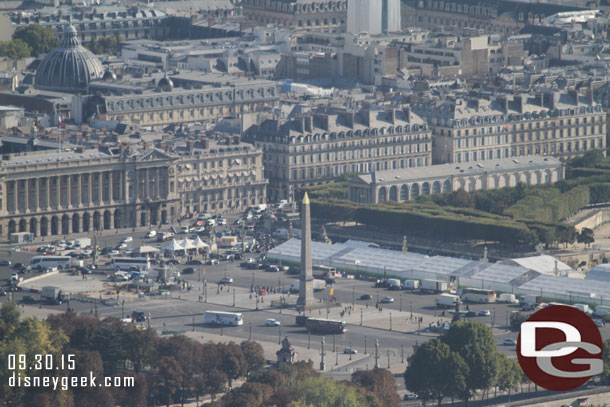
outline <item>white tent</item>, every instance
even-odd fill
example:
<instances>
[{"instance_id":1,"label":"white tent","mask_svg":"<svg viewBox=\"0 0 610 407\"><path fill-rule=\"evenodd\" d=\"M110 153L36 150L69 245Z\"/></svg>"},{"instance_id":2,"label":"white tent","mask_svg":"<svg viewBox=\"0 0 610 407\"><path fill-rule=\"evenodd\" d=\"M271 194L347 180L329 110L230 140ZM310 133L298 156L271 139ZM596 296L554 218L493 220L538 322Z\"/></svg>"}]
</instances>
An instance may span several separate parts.
<instances>
[{"instance_id":1,"label":"white tent","mask_svg":"<svg viewBox=\"0 0 610 407\"><path fill-rule=\"evenodd\" d=\"M187 238L180 242L180 244L183 250L184 249L187 250L196 249L197 247L193 242Z\"/></svg>"},{"instance_id":2,"label":"white tent","mask_svg":"<svg viewBox=\"0 0 610 407\"><path fill-rule=\"evenodd\" d=\"M158 253L159 251L160 250L156 248L151 246L142 246L137 249L137 251L138 253L143 254Z\"/></svg>"},{"instance_id":3,"label":"white tent","mask_svg":"<svg viewBox=\"0 0 610 407\"><path fill-rule=\"evenodd\" d=\"M194 241L195 246L199 249L204 248L209 248L209 245L202 241L198 235L197 237Z\"/></svg>"},{"instance_id":4,"label":"white tent","mask_svg":"<svg viewBox=\"0 0 610 407\"><path fill-rule=\"evenodd\" d=\"M171 243L163 247L163 250L175 252L176 251L185 250L185 247L184 247L174 239L172 239Z\"/></svg>"}]
</instances>

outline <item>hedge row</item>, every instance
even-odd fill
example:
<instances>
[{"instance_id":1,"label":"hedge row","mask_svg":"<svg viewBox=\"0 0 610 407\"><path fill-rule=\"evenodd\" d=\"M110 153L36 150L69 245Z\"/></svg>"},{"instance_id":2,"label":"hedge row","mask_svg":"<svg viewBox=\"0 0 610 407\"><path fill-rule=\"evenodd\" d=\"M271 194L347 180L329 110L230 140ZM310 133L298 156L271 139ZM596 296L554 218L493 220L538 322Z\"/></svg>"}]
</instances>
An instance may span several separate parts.
<instances>
[{"instance_id":1,"label":"hedge row","mask_svg":"<svg viewBox=\"0 0 610 407\"><path fill-rule=\"evenodd\" d=\"M581 185L562 193L558 187L550 186L529 190L525 198L506 210L504 214L511 216L516 219L530 219L545 222L557 222L570 216L575 213L581 208L590 203L590 185Z\"/></svg>"}]
</instances>

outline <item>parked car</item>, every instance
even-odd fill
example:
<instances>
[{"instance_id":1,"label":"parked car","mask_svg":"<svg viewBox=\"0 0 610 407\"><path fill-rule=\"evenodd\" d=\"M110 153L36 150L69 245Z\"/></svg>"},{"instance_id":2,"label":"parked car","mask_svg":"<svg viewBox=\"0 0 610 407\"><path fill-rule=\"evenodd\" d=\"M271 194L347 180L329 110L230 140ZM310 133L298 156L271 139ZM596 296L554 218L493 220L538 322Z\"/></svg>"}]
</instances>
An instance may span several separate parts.
<instances>
[{"instance_id":1,"label":"parked car","mask_svg":"<svg viewBox=\"0 0 610 407\"><path fill-rule=\"evenodd\" d=\"M504 345L515 346L517 345L517 341L515 339L509 338L505 338L503 342Z\"/></svg>"},{"instance_id":2,"label":"parked car","mask_svg":"<svg viewBox=\"0 0 610 407\"><path fill-rule=\"evenodd\" d=\"M352 347L346 347L348 348L344 348L343 353L346 354L356 354L358 353L357 349L356 349Z\"/></svg>"},{"instance_id":3,"label":"parked car","mask_svg":"<svg viewBox=\"0 0 610 407\"><path fill-rule=\"evenodd\" d=\"M11 261L7 260L0 260L0 266L9 266L11 265Z\"/></svg>"},{"instance_id":4,"label":"parked car","mask_svg":"<svg viewBox=\"0 0 610 407\"><path fill-rule=\"evenodd\" d=\"M219 264L219 263L218 259L212 258L207 261L207 265L215 265Z\"/></svg>"},{"instance_id":5,"label":"parked car","mask_svg":"<svg viewBox=\"0 0 610 407\"><path fill-rule=\"evenodd\" d=\"M417 400L418 398L419 397L415 394L411 393L407 393L403 396L403 400L407 401L408 400Z\"/></svg>"},{"instance_id":6,"label":"parked car","mask_svg":"<svg viewBox=\"0 0 610 407\"><path fill-rule=\"evenodd\" d=\"M386 297L381 298L380 302L383 303L393 303L394 301L395 300L391 297L388 296Z\"/></svg>"},{"instance_id":7,"label":"parked car","mask_svg":"<svg viewBox=\"0 0 610 407\"><path fill-rule=\"evenodd\" d=\"M478 316L490 316L491 314L490 310L482 310L478 312Z\"/></svg>"},{"instance_id":8,"label":"parked car","mask_svg":"<svg viewBox=\"0 0 610 407\"><path fill-rule=\"evenodd\" d=\"M153 238L157 236L157 232L154 230L150 230L150 231L146 233L145 237L148 238Z\"/></svg>"},{"instance_id":9,"label":"parked car","mask_svg":"<svg viewBox=\"0 0 610 407\"><path fill-rule=\"evenodd\" d=\"M167 260L166 263L172 265L179 265L180 263L180 261L175 259L169 259L171 260Z\"/></svg>"},{"instance_id":10,"label":"parked car","mask_svg":"<svg viewBox=\"0 0 610 407\"><path fill-rule=\"evenodd\" d=\"M192 267L186 267L188 268L184 268L182 272L184 274L193 274L195 271L196 270Z\"/></svg>"},{"instance_id":11,"label":"parked car","mask_svg":"<svg viewBox=\"0 0 610 407\"><path fill-rule=\"evenodd\" d=\"M194 259L184 263L187 265L195 265L199 266L204 265L204 262L202 260Z\"/></svg>"},{"instance_id":12,"label":"parked car","mask_svg":"<svg viewBox=\"0 0 610 407\"><path fill-rule=\"evenodd\" d=\"M229 285L233 283L233 279L230 277L223 277L219 282L219 284L224 284Z\"/></svg>"},{"instance_id":13,"label":"parked car","mask_svg":"<svg viewBox=\"0 0 610 407\"><path fill-rule=\"evenodd\" d=\"M227 224L227 220L224 218L219 218L218 221L218 225L219 225L223 226Z\"/></svg>"},{"instance_id":14,"label":"parked car","mask_svg":"<svg viewBox=\"0 0 610 407\"><path fill-rule=\"evenodd\" d=\"M596 326L600 327L604 327L605 325L603 320L595 320L595 322Z\"/></svg>"},{"instance_id":15,"label":"parked car","mask_svg":"<svg viewBox=\"0 0 610 407\"><path fill-rule=\"evenodd\" d=\"M25 295L24 297L23 295L21 302L25 304L30 304L35 302L36 301L33 296L29 295Z\"/></svg>"},{"instance_id":16,"label":"parked car","mask_svg":"<svg viewBox=\"0 0 610 407\"><path fill-rule=\"evenodd\" d=\"M128 236L122 239L123 244L124 243L129 243L133 242L133 238L130 236Z\"/></svg>"},{"instance_id":17,"label":"parked car","mask_svg":"<svg viewBox=\"0 0 610 407\"><path fill-rule=\"evenodd\" d=\"M276 326L280 326L280 322L275 319L267 319L265 323L265 326L276 327Z\"/></svg>"},{"instance_id":18,"label":"parked car","mask_svg":"<svg viewBox=\"0 0 610 407\"><path fill-rule=\"evenodd\" d=\"M13 264L12 268L15 269L20 269L24 267L24 264L19 262L14 264Z\"/></svg>"},{"instance_id":19,"label":"parked car","mask_svg":"<svg viewBox=\"0 0 610 407\"><path fill-rule=\"evenodd\" d=\"M373 297L369 294L364 294L360 296L360 300L371 300L372 298Z\"/></svg>"}]
</instances>

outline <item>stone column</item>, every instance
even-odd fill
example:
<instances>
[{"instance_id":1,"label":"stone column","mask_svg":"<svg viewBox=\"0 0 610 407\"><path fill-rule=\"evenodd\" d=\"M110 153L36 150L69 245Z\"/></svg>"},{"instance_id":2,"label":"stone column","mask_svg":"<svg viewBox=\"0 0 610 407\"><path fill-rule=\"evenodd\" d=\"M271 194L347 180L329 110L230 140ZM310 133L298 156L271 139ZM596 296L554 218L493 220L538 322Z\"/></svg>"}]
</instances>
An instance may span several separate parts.
<instances>
[{"instance_id":1,"label":"stone column","mask_svg":"<svg viewBox=\"0 0 610 407\"><path fill-rule=\"evenodd\" d=\"M88 206L92 206L93 194L93 173L89 173L87 176L87 202Z\"/></svg>"},{"instance_id":2,"label":"stone column","mask_svg":"<svg viewBox=\"0 0 610 407\"><path fill-rule=\"evenodd\" d=\"M25 191L24 196L24 212L29 212L30 199L29 198L29 180L25 179L27 180L24 180L24 187Z\"/></svg>"},{"instance_id":3,"label":"stone column","mask_svg":"<svg viewBox=\"0 0 610 407\"><path fill-rule=\"evenodd\" d=\"M157 168L156 171L156 198L159 199L161 198L161 181L160 183L161 176L161 172L162 174L161 168Z\"/></svg>"},{"instance_id":4,"label":"stone column","mask_svg":"<svg viewBox=\"0 0 610 407\"><path fill-rule=\"evenodd\" d=\"M110 171L108 172L109 180L108 186L109 190L109 200L108 202L112 203L113 201L113 171Z\"/></svg>"},{"instance_id":5,"label":"stone column","mask_svg":"<svg viewBox=\"0 0 610 407\"><path fill-rule=\"evenodd\" d=\"M18 202L18 192L17 181L12 181L13 186L12 191L13 189L13 211L15 214L18 210L18 206L17 208Z\"/></svg>"},{"instance_id":6,"label":"stone column","mask_svg":"<svg viewBox=\"0 0 610 407\"><path fill-rule=\"evenodd\" d=\"M82 175L80 174L76 174L78 175L75 175L76 180L75 181L75 192L76 196L75 205L76 207L80 207L82 201L81 188L81 183Z\"/></svg>"},{"instance_id":7,"label":"stone column","mask_svg":"<svg viewBox=\"0 0 610 407\"><path fill-rule=\"evenodd\" d=\"M98 182L98 202L100 205L103 201L103 174L102 172L98 172L97 174Z\"/></svg>"},{"instance_id":8,"label":"stone column","mask_svg":"<svg viewBox=\"0 0 610 407\"><path fill-rule=\"evenodd\" d=\"M150 181L149 177L150 173L149 169L145 169L144 171L145 189L145 198L150 199Z\"/></svg>"},{"instance_id":9,"label":"stone column","mask_svg":"<svg viewBox=\"0 0 610 407\"><path fill-rule=\"evenodd\" d=\"M70 175L66 176L67 182L67 201L68 205L67 205L70 209L72 206L72 177L73 176Z\"/></svg>"},{"instance_id":10,"label":"stone column","mask_svg":"<svg viewBox=\"0 0 610 407\"><path fill-rule=\"evenodd\" d=\"M33 209L34 211L38 211L40 207L39 196L39 179L37 178L32 179L34 194L34 202Z\"/></svg>"},{"instance_id":11,"label":"stone column","mask_svg":"<svg viewBox=\"0 0 610 407\"><path fill-rule=\"evenodd\" d=\"M51 188L51 177L46 177L46 187L45 191L46 197L46 208L49 209L51 208L51 192L50 194Z\"/></svg>"}]
</instances>

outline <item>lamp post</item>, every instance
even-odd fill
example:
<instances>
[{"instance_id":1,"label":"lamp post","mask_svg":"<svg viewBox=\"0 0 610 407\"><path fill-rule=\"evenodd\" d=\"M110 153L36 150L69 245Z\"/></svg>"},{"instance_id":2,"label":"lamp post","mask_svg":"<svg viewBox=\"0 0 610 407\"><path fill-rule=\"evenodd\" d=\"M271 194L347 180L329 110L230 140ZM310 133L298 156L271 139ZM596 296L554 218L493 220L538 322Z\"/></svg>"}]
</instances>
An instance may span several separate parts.
<instances>
[{"instance_id":1,"label":"lamp post","mask_svg":"<svg viewBox=\"0 0 610 407\"><path fill-rule=\"evenodd\" d=\"M364 353L366 356L367 352L367 338L365 335L364 340Z\"/></svg>"},{"instance_id":2,"label":"lamp post","mask_svg":"<svg viewBox=\"0 0 610 407\"><path fill-rule=\"evenodd\" d=\"M233 292L233 307L235 307L236 303L236 291L234 287Z\"/></svg>"},{"instance_id":3,"label":"lamp post","mask_svg":"<svg viewBox=\"0 0 610 407\"><path fill-rule=\"evenodd\" d=\"M392 356L396 356L396 354L393 350L389 350L388 348L387 352L388 364L388 371L390 368L390 354L392 354Z\"/></svg>"},{"instance_id":4,"label":"lamp post","mask_svg":"<svg viewBox=\"0 0 610 407\"><path fill-rule=\"evenodd\" d=\"M402 308L403 300L402 293L400 296L400 306L399 311L402 312Z\"/></svg>"},{"instance_id":5,"label":"lamp post","mask_svg":"<svg viewBox=\"0 0 610 407\"><path fill-rule=\"evenodd\" d=\"M410 316L411 320L413 318L412 305L412 299L410 302Z\"/></svg>"},{"instance_id":6,"label":"lamp post","mask_svg":"<svg viewBox=\"0 0 610 407\"><path fill-rule=\"evenodd\" d=\"M350 350L349 355L350 355L349 359L351 362L352 358L352 352L353 354L352 343L350 339L350 347L349 352Z\"/></svg>"}]
</instances>

